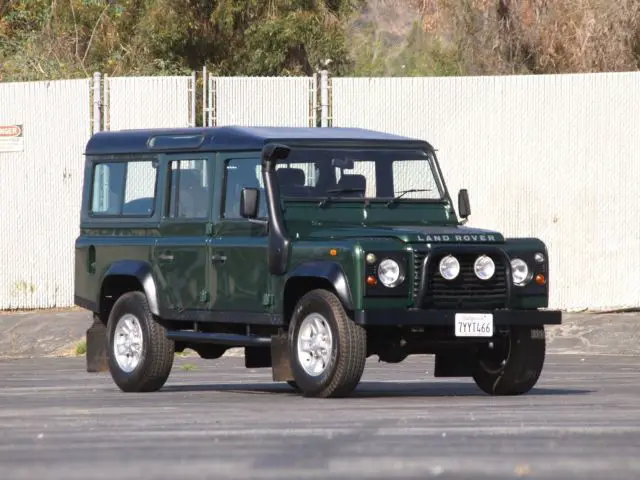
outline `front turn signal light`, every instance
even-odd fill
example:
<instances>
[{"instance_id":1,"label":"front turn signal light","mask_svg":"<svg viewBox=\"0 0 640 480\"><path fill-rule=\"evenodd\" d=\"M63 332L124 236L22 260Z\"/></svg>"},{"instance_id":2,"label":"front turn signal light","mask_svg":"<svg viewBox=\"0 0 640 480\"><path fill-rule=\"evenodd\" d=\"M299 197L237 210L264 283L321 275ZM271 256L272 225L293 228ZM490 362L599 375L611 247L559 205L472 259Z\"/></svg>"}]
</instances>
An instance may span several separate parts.
<instances>
[{"instance_id":1,"label":"front turn signal light","mask_svg":"<svg viewBox=\"0 0 640 480\"><path fill-rule=\"evenodd\" d=\"M536 284L541 285L545 285L546 283L546 279L544 275L542 274L538 274L535 276L535 280Z\"/></svg>"}]
</instances>

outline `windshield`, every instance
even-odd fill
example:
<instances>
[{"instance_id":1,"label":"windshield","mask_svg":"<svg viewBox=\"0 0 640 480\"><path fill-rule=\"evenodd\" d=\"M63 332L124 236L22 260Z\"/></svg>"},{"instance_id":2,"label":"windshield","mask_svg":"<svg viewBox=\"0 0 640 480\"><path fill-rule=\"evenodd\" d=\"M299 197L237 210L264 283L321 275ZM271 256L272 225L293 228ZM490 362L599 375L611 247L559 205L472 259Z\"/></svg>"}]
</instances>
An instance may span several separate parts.
<instances>
[{"instance_id":1,"label":"windshield","mask_svg":"<svg viewBox=\"0 0 640 480\"><path fill-rule=\"evenodd\" d=\"M407 201L438 201L444 198L444 188L438 175L433 156L425 151L400 149L369 149L365 150L343 149L292 149L289 157L275 165L281 196L297 200L340 199L356 199Z\"/></svg>"}]
</instances>

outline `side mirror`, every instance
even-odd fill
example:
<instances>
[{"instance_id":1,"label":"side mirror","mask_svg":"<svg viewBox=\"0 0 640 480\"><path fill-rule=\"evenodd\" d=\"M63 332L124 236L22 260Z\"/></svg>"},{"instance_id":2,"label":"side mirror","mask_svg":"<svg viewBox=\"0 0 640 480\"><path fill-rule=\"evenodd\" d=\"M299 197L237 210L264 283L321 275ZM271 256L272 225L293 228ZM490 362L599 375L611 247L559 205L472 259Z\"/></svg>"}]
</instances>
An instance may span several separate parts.
<instances>
[{"instance_id":1,"label":"side mirror","mask_svg":"<svg viewBox=\"0 0 640 480\"><path fill-rule=\"evenodd\" d=\"M259 208L259 190L255 188L250 188L244 187L241 192L240 205L240 214L243 218L254 219L258 216Z\"/></svg>"},{"instance_id":2,"label":"side mirror","mask_svg":"<svg viewBox=\"0 0 640 480\"><path fill-rule=\"evenodd\" d=\"M466 219L470 216L471 212L469 197L467 189L460 189L458 196L458 212L461 218Z\"/></svg>"}]
</instances>

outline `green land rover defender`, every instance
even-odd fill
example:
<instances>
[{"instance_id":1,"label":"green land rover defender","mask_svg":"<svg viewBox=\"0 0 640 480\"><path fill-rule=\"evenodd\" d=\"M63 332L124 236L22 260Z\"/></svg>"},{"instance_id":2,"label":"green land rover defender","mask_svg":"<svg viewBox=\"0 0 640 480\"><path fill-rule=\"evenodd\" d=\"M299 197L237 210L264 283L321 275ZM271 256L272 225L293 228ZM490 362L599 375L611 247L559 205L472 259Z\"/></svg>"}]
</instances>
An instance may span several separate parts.
<instances>
[{"instance_id":1,"label":"green land rover defender","mask_svg":"<svg viewBox=\"0 0 640 480\"><path fill-rule=\"evenodd\" d=\"M549 266L546 245L537 238L504 238L500 233L463 226L470 212L467 190L459 191L457 214L431 145L425 141L361 129L216 127L204 128L136 130L97 133L87 143L80 229L75 256L75 303L93 312L93 324L87 331L87 371L109 370L116 385L124 392L157 391L167 382L176 352L190 348L206 359L220 358L229 348L243 347L246 368L272 368L272 380L286 382L306 397L347 397L359 383L368 357L376 354L382 362L399 363L412 354L435 354L435 377L471 377L483 392L493 395L526 394L539 380L545 357L545 324L561 324L561 312L548 310Z\"/></svg>"}]
</instances>

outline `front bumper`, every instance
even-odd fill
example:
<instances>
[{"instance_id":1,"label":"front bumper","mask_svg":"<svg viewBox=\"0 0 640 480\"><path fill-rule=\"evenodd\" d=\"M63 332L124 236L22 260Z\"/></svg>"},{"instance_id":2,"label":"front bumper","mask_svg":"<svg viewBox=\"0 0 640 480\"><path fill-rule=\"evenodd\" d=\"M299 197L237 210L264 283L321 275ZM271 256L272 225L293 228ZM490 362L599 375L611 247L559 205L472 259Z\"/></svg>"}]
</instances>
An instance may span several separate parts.
<instances>
[{"instance_id":1,"label":"front bumper","mask_svg":"<svg viewBox=\"0 0 640 480\"><path fill-rule=\"evenodd\" d=\"M368 310L358 310L354 312L354 323L365 326L454 326L456 313L485 313L492 314L494 326L527 325L525 326L558 325L562 323L562 312L551 310L520 310L506 309L471 311L409 309L372 309Z\"/></svg>"}]
</instances>

